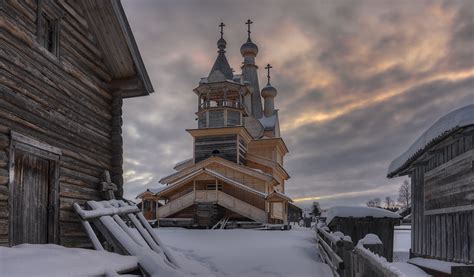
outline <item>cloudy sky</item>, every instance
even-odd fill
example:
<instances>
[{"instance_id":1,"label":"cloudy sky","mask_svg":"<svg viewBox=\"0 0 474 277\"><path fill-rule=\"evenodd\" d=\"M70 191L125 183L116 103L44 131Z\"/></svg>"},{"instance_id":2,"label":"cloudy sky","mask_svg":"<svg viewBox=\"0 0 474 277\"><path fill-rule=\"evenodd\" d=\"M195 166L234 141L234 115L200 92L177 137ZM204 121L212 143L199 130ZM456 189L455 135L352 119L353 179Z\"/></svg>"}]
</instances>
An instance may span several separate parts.
<instances>
[{"instance_id":1,"label":"cloudy sky","mask_svg":"<svg viewBox=\"0 0 474 277\"><path fill-rule=\"evenodd\" d=\"M139 0L123 0L123 4L156 92L152 96L126 100L124 104L124 147L125 193L130 199L145 188L160 186L158 180L171 172L176 162L192 157L192 140L185 128L196 128L195 114L197 101L192 89L197 86L200 77L207 76L217 54L218 25L222 20L226 25L224 37L227 41L227 57L232 67L239 73L242 60L239 50L247 35L245 21L249 18L253 19L252 39L259 47L257 62L260 66L260 84L264 85L264 64L273 64L272 83L278 90L275 106L280 110L282 135L290 151L285 160L285 166L292 177L286 184L286 192L295 199L309 199L299 203L305 205L317 199L324 207L339 204L363 205L369 198L391 196L396 198L402 178L388 180L386 174L389 163L409 146L436 119L454 109L474 102L474 1L403 1L254 0L175 1Z\"/></svg>"}]
</instances>

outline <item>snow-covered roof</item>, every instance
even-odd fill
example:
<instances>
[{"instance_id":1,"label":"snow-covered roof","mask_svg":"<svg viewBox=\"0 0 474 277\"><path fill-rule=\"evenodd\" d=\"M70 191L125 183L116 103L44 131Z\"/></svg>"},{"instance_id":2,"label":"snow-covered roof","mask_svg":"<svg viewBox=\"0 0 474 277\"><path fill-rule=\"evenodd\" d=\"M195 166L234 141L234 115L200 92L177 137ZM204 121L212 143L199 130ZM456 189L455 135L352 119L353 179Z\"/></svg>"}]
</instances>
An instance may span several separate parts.
<instances>
[{"instance_id":1,"label":"snow-covered roof","mask_svg":"<svg viewBox=\"0 0 474 277\"><path fill-rule=\"evenodd\" d=\"M362 218L366 217L383 218L400 218L399 214L380 208L366 207L358 206L336 206L328 209L326 223L329 224L334 218L339 217L347 217Z\"/></svg>"},{"instance_id":2,"label":"snow-covered roof","mask_svg":"<svg viewBox=\"0 0 474 277\"><path fill-rule=\"evenodd\" d=\"M203 167L203 168L198 169L189 173L176 181L172 183L169 183L168 186L163 187L163 189L159 192L170 189L178 185L180 185L184 183L182 182L189 180L198 175L202 173L206 173L219 179L231 185L233 185L239 187L252 193L256 194L260 196L265 197L268 195L264 193L256 190L241 183L229 178L215 171L214 170Z\"/></svg>"},{"instance_id":3,"label":"snow-covered roof","mask_svg":"<svg viewBox=\"0 0 474 277\"><path fill-rule=\"evenodd\" d=\"M271 192L271 193L267 195L267 199L268 198L273 195L276 195L290 202L294 202L293 201L290 197L285 194L278 191L275 191Z\"/></svg>"},{"instance_id":4,"label":"snow-covered roof","mask_svg":"<svg viewBox=\"0 0 474 277\"><path fill-rule=\"evenodd\" d=\"M391 162L388 171L388 178L393 177L399 173L400 171L408 166L431 146L436 143L445 138L446 136L460 128L474 124L474 104L472 104L451 112L439 119L414 142L405 152Z\"/></svg>"},{"instance_id":5,"label":"snow-covered roof","mask_svg":"<svg viewBox=\"0 0 474 277\"><path fill-rule=\"evenodd\" d=\"M175 165L173 168L174 170L175 168L175 170L181 166L186 165L184 164L189 163L193 161L193 158L189 158L189 159L184 160L177 163Z\"/></svg>"},{"instance_id":6,"label":"snow-covered roof","mask_svg":"<svg viewBox=\"0 0 474 277\"><path fill-rule=\"evenodd\" d=\"M163 187L155 188L148 188L137 196L137 198L138 198L142 197L144 193L149 192L154 195L155 195L160 192L166 188L166 186L161 186Z\"/></svg>"}]
</instances>

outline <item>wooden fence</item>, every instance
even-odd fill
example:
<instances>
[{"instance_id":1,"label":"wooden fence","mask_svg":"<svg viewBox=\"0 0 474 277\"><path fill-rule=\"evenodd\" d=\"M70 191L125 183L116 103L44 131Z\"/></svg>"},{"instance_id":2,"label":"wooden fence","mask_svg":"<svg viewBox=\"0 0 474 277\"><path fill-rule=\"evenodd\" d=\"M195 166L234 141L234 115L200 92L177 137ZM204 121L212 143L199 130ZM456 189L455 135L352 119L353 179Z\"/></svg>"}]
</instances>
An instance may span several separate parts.
<instances>
[{"instance_id":1,"label":"wooden fence","mask_svg":"<svg viewBox=\"0 0 474 277\"><path fill-rule=\"evenodd\" d=\"M399 270L388 263L386 259L381 256L383 252L383 246L381 242L365 242L354 246L354 244L349 237L340 232L331 233L328 227L320 227L316 227L318 246L323 261L329 265L334 275L344 277L382 277L403 276Z\"/></svg>"}]
</instances>

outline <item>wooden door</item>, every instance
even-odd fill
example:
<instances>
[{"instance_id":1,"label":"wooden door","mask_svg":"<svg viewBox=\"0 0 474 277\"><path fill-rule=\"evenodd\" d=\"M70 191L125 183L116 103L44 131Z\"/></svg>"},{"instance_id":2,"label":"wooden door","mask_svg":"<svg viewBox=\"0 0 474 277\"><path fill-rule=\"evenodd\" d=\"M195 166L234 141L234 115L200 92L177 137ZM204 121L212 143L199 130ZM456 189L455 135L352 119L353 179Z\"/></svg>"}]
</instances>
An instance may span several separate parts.
<instances>
[{"instance_id":1,"label":"wooden door","mask_svg":"<svg viewBox=\"0 0 474 277\"><path fill-rule=\"evenodd\" d=\"M14 166L14 180L12 190L12 231L13 229L11 245L15 245L25 243L39 244L48 243L48 213L51 177L51 161L45 158L18 149L15 151Z\"/></svg>"}]
</instances>

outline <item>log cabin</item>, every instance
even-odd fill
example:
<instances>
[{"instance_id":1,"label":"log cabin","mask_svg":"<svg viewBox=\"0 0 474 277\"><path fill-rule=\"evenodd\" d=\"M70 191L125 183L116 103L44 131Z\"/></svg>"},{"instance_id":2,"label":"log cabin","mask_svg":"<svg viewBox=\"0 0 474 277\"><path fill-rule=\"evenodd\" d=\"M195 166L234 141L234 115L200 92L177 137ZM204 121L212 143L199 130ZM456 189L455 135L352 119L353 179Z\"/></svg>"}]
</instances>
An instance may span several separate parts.
<instances>
[{"instance_id":1,"label":"log cabin","mask_svg":"<svg viewBox=\"0 0 474 277\"><path fill-rule=\"evenodd\" d=\"M470 105L454 111L442 117L420 136L410 148L391 163L388 172L388 178L409 175L411 180L412 201L411 205L412 213L411 219L412 223L411 257L432 259L463 264L473 264L474 258L474 105Z\"/></svg>"},{"instance_id":2,"label":"log cabin","mask_svg":"<svg viewBox=\"0 0 474 277\"><path fill-rule=\"evenodd\" d=\"M248 40L239 49L244 59L241 74L234 74L225 56L226 42L223 37L223 24L221 23L221 36L217 43L218 55L208 76L201 79L194 92L197 97L197 128L186 130L193 138L193 157L177 164L174 168L176 172L159 180L167 186L153 194L147 193L140 195L144 199L150 199L150 195L157 201L164 201L164 205L156 210L156 214L151 219L158 219L160 226L181 226L186 223L191 227L208 228L217 224L220 220L238 222L236 221L287 225L288 221L288 203L292 201L285 193L285 181L290 177L283 166L283 158L289 152L280 134L278 111L274 109L274 99L278 92L270 83L270 65L266 65L268 82L264 88L260 91L257 71L258 67L255 62L258 51L257 45L251 41L249 20ZM262 108L262 97L264 104Z\"/></svg>"},{"instance_id":3,"label":"log cabin","mask_svg":"<svg viewBox=\"0 0 474 277\"><path fill-rule=\"evenodd\" d=\"M92 1L54 0L22 1L6 0L0 2L0 197L0 245L11 246L23 243L53 243L73 247L89 246L90 242L72 209L73 202L82 203L88 200L100 200L105 197L99 187L105 170L109 171L112 180L118 187L115 197L122 197L122 107L123 99L148 95L154 92L123 9L119 0Z\"/></svg>"}]
</instances>

